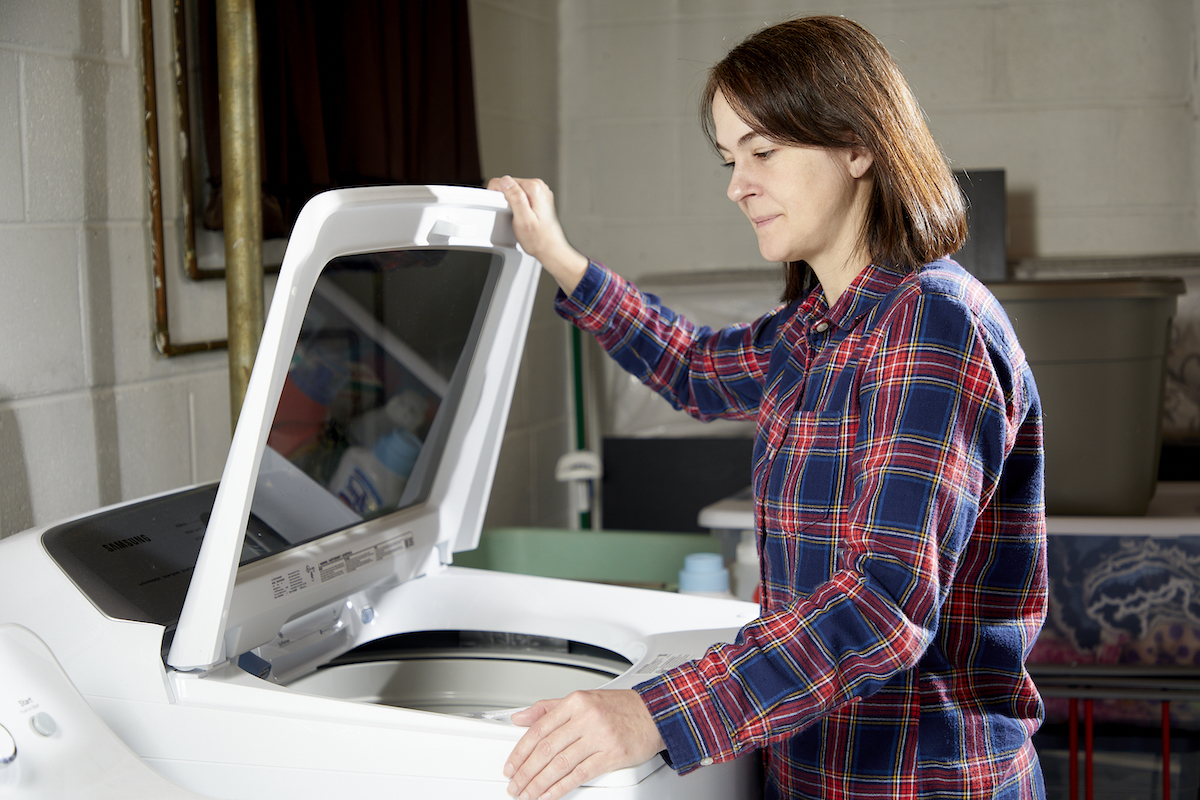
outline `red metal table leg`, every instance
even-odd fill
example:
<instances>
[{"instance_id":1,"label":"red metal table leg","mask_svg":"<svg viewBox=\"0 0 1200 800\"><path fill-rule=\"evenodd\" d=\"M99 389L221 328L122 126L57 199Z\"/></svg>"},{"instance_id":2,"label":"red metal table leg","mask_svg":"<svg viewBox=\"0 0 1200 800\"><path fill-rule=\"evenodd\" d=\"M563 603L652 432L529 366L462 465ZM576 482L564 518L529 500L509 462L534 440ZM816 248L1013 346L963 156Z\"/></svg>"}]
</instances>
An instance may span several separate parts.
<instances>
[{"instance_id":1,"label":"red metal table leg","mask_svg":"<svg viewBox=\"0 0 1200 800\"><path fill-rule=\"evenodd\" d=\"M1162 777L1163 785L1163 800L1170 800L1171 795L1170 784L1170 760L1171 756L1170 741L1170 718L1169 701L1163 700L1162 705L1162 729L1163 773Z\"/></svg>"},{"instance_id":2,"label":"red metal table leg","mask_svg":"<svg viewBox=\"0 0 1200 800\"><path fill-rule=\"evenodd\" d=\"M1069 783L1069 794L1070 800L1079 800L1078 789L1078 700L1074 698L1069 698L1069 761L1068 765Z\"/></svg>"},{"instance_id":3,"label":"red metal table leg","mask_svg":"<svg viewBox=\"0 0 1200 800\"><path fill-rule=\"evenodd\" d=\"M1091 699L1085 699L1084 704L1085 754L1085 774L1084 778L1085 788L1085 800L1093 800L1093 708Z\"/></svg>"}]
</instances>

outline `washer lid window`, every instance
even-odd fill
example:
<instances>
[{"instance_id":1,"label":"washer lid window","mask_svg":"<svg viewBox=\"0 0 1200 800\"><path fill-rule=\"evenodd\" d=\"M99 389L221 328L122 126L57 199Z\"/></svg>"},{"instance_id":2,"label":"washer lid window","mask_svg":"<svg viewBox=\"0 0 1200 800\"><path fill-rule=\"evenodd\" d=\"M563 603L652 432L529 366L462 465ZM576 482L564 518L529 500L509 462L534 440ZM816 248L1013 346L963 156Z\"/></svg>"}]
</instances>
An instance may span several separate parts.
<instances>
[{"instance_id":1,"label":"washer lid window","mask_svg":"<svg viewBox=\"0 0 1200 800\"><path fill-rule=\"evenodd\" d=\"M167 660L176 670L205 671L272 638L290 617L373 585L416 577L451 561L452 553L477 546L540 269L536 262L517 248L507 207L500 193L452 187L373 187L329 192L312 199L296 220L220 485ZM375 411L415 425L418 442L403 458L409 473L393 498L378 497L366 514L343 501L322 481L329 465L297 457L308 443L274 427L284 391L287 415L307 402L329 409L336 435L351 436L350 428ZM250 508L289 544L239 569ZM448 308L458 295L468 310ZM359 444L381 463L379 451Z\"/></svg>"}]
</instances>

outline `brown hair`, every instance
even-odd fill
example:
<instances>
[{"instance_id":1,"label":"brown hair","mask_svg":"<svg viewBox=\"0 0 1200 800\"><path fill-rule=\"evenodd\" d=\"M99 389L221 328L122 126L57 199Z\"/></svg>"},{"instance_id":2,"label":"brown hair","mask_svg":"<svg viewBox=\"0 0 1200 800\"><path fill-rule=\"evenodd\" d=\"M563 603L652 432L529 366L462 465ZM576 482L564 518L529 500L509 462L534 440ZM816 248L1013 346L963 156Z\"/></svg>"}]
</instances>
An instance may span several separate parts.
<instances>
[{"instance_id":1,"label":"brown hair","mask_svg":"<svg viewBox=\"0 0 1200 800\"><path fill-rule=\"evenodd\" d=\"M904 77L880 41L855 22L836 16L815 16L790 20L751 34L711 69L701 104L701 125L715 148L717 144L711 106L718 90L735 112L754 132L779 143L834 148L865 147L873 157L873 190L863 236L873 260L909 270L959 250L967 236L964 200L943 154L929 132L920 109ZM812 272L803 261L786 264L787 283L783 299L790 302L807 291Z\"/></svg>"}]
</instances>

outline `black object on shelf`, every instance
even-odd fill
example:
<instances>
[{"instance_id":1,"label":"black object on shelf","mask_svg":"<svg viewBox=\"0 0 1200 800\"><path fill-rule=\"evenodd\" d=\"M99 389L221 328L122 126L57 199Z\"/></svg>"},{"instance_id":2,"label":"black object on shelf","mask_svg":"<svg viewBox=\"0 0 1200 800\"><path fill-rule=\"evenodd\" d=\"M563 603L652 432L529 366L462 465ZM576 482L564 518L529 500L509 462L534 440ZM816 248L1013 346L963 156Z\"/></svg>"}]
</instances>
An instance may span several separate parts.
<instances>
[{"instance_id":1,"label":"black object on shelf","mask_svg":"<svg viewBox=\"0 0 1200 800\"><path fill-rule=\"evenodd\" d=\"M750 486L753 440L749 438L613 438L603 439L602 511L604 529L682 532L706 532L698 523L699 510Z\"/></svg>"}]
</instances>

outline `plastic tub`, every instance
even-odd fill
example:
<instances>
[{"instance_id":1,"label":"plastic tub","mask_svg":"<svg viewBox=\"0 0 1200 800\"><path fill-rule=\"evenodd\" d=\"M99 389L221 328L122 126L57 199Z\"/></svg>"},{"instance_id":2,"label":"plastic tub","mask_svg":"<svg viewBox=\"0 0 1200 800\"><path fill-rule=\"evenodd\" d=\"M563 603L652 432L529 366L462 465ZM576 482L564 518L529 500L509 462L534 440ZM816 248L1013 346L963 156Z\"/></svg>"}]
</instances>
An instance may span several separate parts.
<instances>
[{"instance_id":1,"label":"plastic tub","mask_svg":"<svg viewBox=\"0 0 1200 800\"><path fill-rule=\"evenodd\" d=\"M1133 516L1144 515L1155 488L1161 439L1161 414L1169 333L1178 295L1184 292L1184 281L1176 278L1144 278L1000 283L989 286L1010 317L1033 370L1037 382L1045 416L1046 494L1047 513L1058 515L1110 515Z\"/></svg>"},{"instance_id":2,"label":"plastic tub","mask_svg":"<svg viewBox=\"0 0 1200 800\"><path fill-rule=\"evenodd\" d=\"M720 540L708 534L662 533L623 531L579 531L545 528L498 528L484 531L475 550L454 554L454 565L523 574L668 590L677 589L679 571L687 554L700 552L720 552Z\"/></svg>"}]
</instances>

